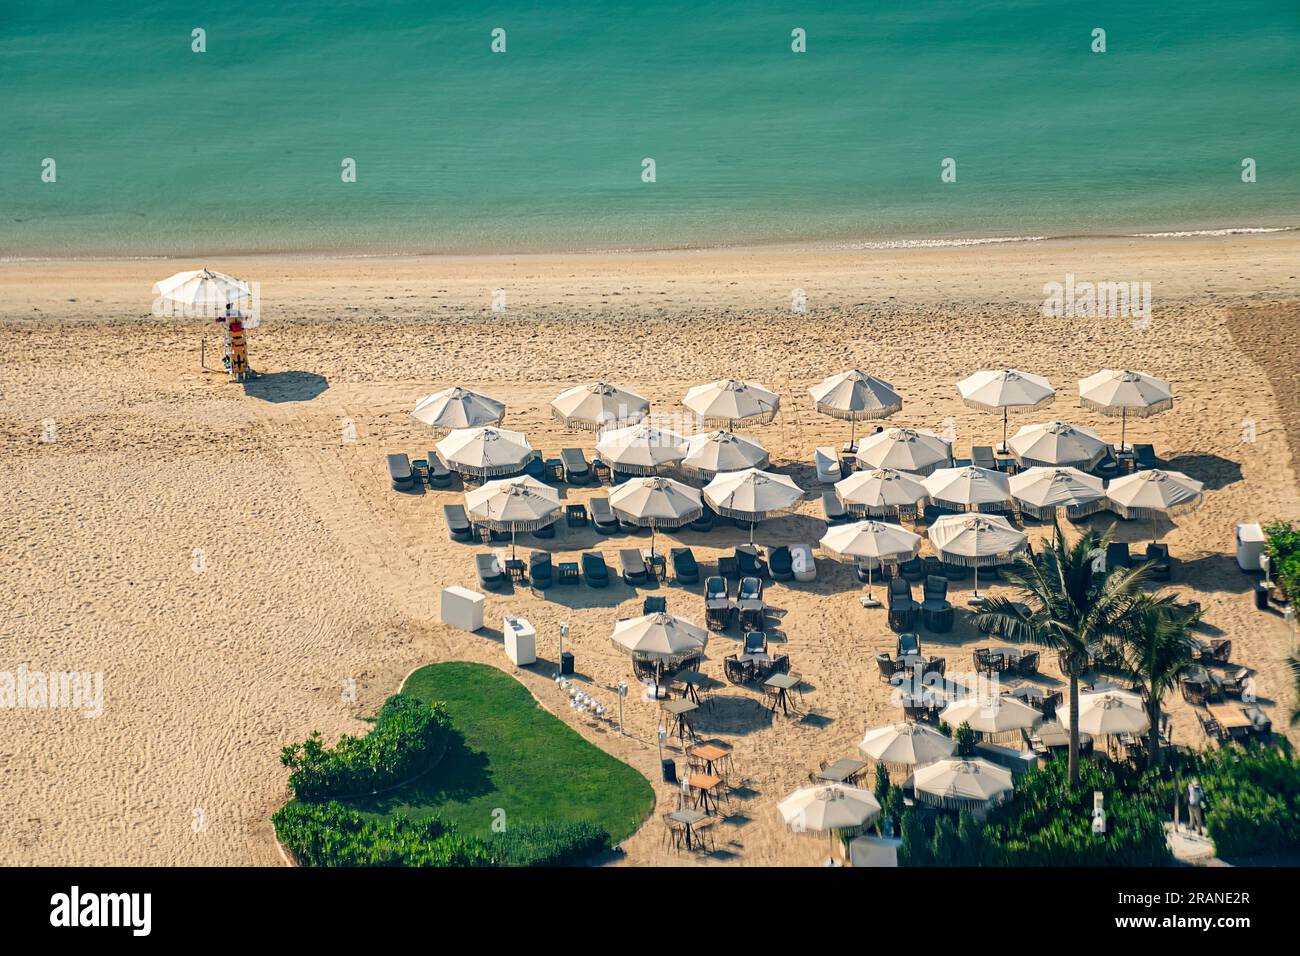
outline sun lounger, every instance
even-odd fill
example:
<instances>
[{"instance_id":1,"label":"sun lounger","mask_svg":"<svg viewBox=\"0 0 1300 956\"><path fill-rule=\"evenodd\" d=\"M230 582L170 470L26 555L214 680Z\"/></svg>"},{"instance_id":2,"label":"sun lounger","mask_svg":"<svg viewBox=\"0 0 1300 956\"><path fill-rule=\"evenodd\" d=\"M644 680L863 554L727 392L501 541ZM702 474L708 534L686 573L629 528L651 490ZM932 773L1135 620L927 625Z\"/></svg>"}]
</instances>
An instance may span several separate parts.
<instances>
[{"instance_id":1,"label":"sun lounger","mask_svg":"<svg viewBox=\"0 0 1300 956\"><path fill-rule=\"evenodd\" d=\"M946 577L931 575L925 579L921 608L926 629L938 633L946 633L952 631L954 611L953 607L946 597L949 583Z\"/></svg>"},{"instance_id":2,"label":"sun lounger","mask_svg":"<svg viewBox=\"0 0 1300 956\"><path fill-rule=\"evenodd\" d=\"M779 546L768 550L767 561L773 580L789 580L793 579L792 558L790 548L786 546Z\"/></svg>"},{"instance_id":3,"label":"sun lounger","mask_svg":"<svg viewBox=\"0 0 1300 956\"><path fill-rule=\"evenodd\" d=\"M735 549L735 556L741 576L752 576L761 578L767 575L767 564L759 556L757 550L749 546L742 546Z\"/></svg>"},{"instance_id":4,"label":"sun lounger","mask_svg":"<svg viewBox=\"0 0 1300 956\"><path fill-rule=\"evenodd\" d=\"M392 488L396 490L411 490L415 485L414 475L407 454L388 454L387 459L387 468Z\"/></svg>"},{"instance_id":5,"label":"sun lounger","mask_svg":"<svg viewBox=\"0 0 1300 956\"><path fill-rule=\"evenodd\" d=\"M689 523L688 528L693 531L702 532L708 532L712 530L717 516L713 510L705 503L702 512L700 516Z\"/></svg>"},{"instance_id":6,"label":"sun lounger","mask_svg":"<svg viewBox=\"0 0 1300 956\"><path fill-rule=\"evenodd\" d=\"M918 582L923 580L926 575L926 572L922 558L918 556L899 564L899 572L902 577L908 581L913 582Z\"/></svg>"},{"instance_id":7,"label":"sun lounger","mask_svg":"<svg viewBox=\"0 0 1300 956\"><path fill-rule=\"evenodd\" d=\"M1105 565L1107 571L1117 568L1127 568L1132 566L1132 562L1128 544L1124 542L1110 542L1106 549Z\"/></svg>"},{"instance_id":8,"label":"sun lounger","mask_svg":"<svg viewBox=\"0 0 1300 956\"><path fill-rule=\"evenodd\" d=\"M1119 472L1119 463L1109 445L1108 445L1102 457L1091 471L1093 475L1107 479L1117 476Z\"/></svg>"},{"instance_id":9,"label":"sun lounger","mask_svg":"<svg viewBox=\"0 0 1300 956\"><path fill-rule=\"evenodd\" d=\"M497 590L504 586L506 579L505 572L495 554L489 553L475 554L475 565L480 584L486 590Z\"/></svg>"},{"instance_id":10,"label":"sun lounger","mask_svg":"<svg viewBox=\"0 0 1300 956\"><path fill-rule=\"evenodd\" d=\"M551 556L548 552L532 552L529 556L528 574L532 588L543 589L551 585L553 576Z\"/></svg>"},{"instance_id":11,"label":"sun lounger","mask_svg":"<svg viewBox=\"0 0 1300 956\"><path fill-rule=\"evenodd\" d=\"M713 630L723 630L728 626L732 609L732 605L729 598L728 585L725 578L718 576L710 576L705 583L705 608L706 625Z\"/></svg>"},{"instance_id":12,"label":"sun lounger","mask_svg":"<svg viewBox=\"0 0 1300 956\"><path fill-rule=\"evenodd\" d=\"M443 512L450 539L454 541L467 542L473 540L473 527L466 514L464 507L459 504L449 504L443 506Z\"/></svg>"},{"instance_id":13,"label":"sun lounger","mask_svg":"<svg viewBox=\"0 0 1300 956\"><path fill-rule=\"evenodd\" d=\"M617 521L619 529L622 533L629 534L637 534L642 532L646 529L635 522L618 516Z\"/></svg>"},{"instance_id":14,"label":"sun lounger","mask_svg":"<svg viewBox=\"0 0 1300 956\"><path fill-rule=\"evenodd\" d=\"M993 451L992 446L973 446L971 450L971 461L974 466L991 470L996 470L998 467L998 463Z\"/></svg>"},{"instance_id":15,"label":"sun lounger","mask_svg":"<svg viewBox=\"0 0 1300 956\"><path fill-rule=\"evenodd\" d=\"M646 615L658 613L666 613L666 598L661 595L649 595L644 598L643 602L642 613Z\"/></svg>"},{"instance_id":16,"label":"sun lounger","mask_svg":"<svg viewBox=\"0 0 1300 956\"><path fill-rule=\"evenodd\" d=\"M679 583L686 584L699 583L699 568L693 553L690 548L674 548L669 552L675 578Z\"/></svg>"},{"instance_id":17,"label":"sun lounger","mask_svg":"<svg viewBox=\"0 0 1300 956\"><path fill-rule=\"evenodd\" d=\"M618 553L620 571L623 581L630 586L647 583L647 575L644 559L638 549L621 549Z\"/></svg>"},{"instance_id":18,"label":"sun lounger","mask_svg":"<svg viewBox=\"0 0 1300 956\"><path fill-rule=\"evenodd\" d=\"M564 448L560 452L564 479L568 484L583 485L588 484L592 479L592 470L581 449L575 448Z\"/></svg>"},{"instance_id":19,"label":"sun lounger","mask_svg":"<svg viewBox=\"0 0 1300 956\"><path fill-rule=\"evenodd\" d=\"M816 579L817 571L812 547L805 543L790 546L791 562L791 570L795 581L806 583Z\"/></svg>"},{"instance_id":20,"label":"sun lounger","mask_svg":"<svg viewBox=\"0 0 1300 956\"><path fill-rule=\"evenodd\" d=\"M618 531L619 523L610 506L607 497L594 497L588 503L588 508L591 515L592 522L597 532L603 534L612 534Z\"/></svg>"},{"instance_id":21,"label":"sun lounger","mask_svg":"<svg viewBox=\"0 0 1300 956\"><path fill-rule=\"evenodd\" d=\"M914 626L919 607L918 603L913 599L910 584L903 577L895 577L889 581L888 604L888 624L894 631L908 631Z\"/></svg>"},{"instance_id":22,"label":"sun lounger","mask_svg":"<svg viewBox=\"0 0 1300 956\"><path fill-rule=\"evenodd\" d=\"M838 455L834 447L817 447L814 454L814 464L818 481L824 484L833 484L842 479L841 468Z\"/></svg>"},{"instance_id":23,"label":"sun lounger","mask_svg":"<svg viewBox=\"0 0 1300 956\"><path fill-rule=\"evenodd\" d=\"M828 488L822 490L822 503L826 521L828 526L845 523L851 520L852 516L848 514L836 496L834 489Z\"/></svg>"},{"instance_id":24,"label":"sun lounger","mask_svg":"<svg viewBox=\"0 0 1300 956\"><path fill-rule=\"evenodd\" d=\"M429 451L427 459L427 476L430 487L439 488L446 488L451 485L452 477L451 473L436 451Z\"/></svg>"},{"instance_id":25,"label":"sun lounger","mask_svg":"<svg viewBox=\"0 0 1300 956\"><path fill-rule=\"evenodd\" d=\"M1151 563L1150 574L1153 581L1170 581L1172 573L1172 560L1170 556L1168 545L1157 543L1149 543L1146 549L1146 561Z\"/></svg>"},{"instance_id":26,"label":"sun lounger","mask_svg":"<svg viewBox=\"0 0 1300 956\"><path fill-rule=\"evenodd\" d=\"M553 523L536 529L531 532L534 537L545 539L553 539L556 535L556 524Z\"/></svg>"},{"instance_id":27,"label":"sun lounger","mask_svg":"<svg viewBox=\"0 0 1300 956\"><path fill-rule=\"evenodd\" d=\"M589 586L596 588L603 588L609 585L609 575L608 568L602 555L597 552L583 552L581 558L582 574Z\"/></svg>"},{"instance_id":28,"label":"sun lounger","mask_svg":"<svg viewBox=\"0 0 1300 956\"><path fill-rule=\"evenodd\" d=\"M1133 451L1137 469L1142 470L1147 470L1157 468L1161 464L1155 453L1153 444L1133 444Z\"/></svg>"}]
</instances>

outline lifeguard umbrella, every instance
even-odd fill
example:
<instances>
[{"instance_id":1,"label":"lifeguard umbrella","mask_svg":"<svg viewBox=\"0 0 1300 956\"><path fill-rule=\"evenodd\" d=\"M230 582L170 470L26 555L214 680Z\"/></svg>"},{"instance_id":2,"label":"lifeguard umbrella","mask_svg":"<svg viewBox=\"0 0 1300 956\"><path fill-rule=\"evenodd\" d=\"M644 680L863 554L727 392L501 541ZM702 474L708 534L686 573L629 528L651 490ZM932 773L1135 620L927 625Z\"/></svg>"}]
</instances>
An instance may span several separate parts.
<instances>
[{"instance_id":1,"label":"lifeguard umbrella","mask_svg":"<svg viewBox=\"0 0 1300 956\"><path fill-rule=\"evenodd\" d=\"M568 428L599 430L609 427L614 428L641 421L648 414L649 402L645 398L627 389L601 382L596 382L572 387L564 391L550 403L552 416Z\"/></svg>"},{"instance_id":2,"label":"lifeguard umbrella","mask_svg":"<svg viewBox=\"0 0 1300 956\"><path fill-rule=\"evenodd\" d=\"M205 268L200 270L176 273L154 284L152 292L164 300L202 311L224 310L228 306L252 295L247 281Z\"/></svg>"},{"instance_id":3,"label":"lifeguard umbrella","mask_svg":"<svg viewBox=\"0 0 1300 956\"><path fill-rule=\"evenodd\" d=\"M918 511L927 499L925 484L919 476L888 468L857 470L834 484L836 497L848 512L873 516L901 516L904 512L913 513Z\"/></svg>"},{"instance_id":4,"label":"lifeguard umbrella","mask_svg":"<svg viewBox=\"0 0 1300 956\"><path fill-rule=\"evenodd\" d=\"M1173 404L1172 386L1168 382L1143 373L1129 370L1104 369L1078 382L1081 404L1108 416L1120 416L1122 420L1120 448L1124 448L1127 416L1148 417L1170 409Z\"/></svg>"},{"instance_id":5,"label":"lifeguard umbrella","mask_svg":"<svg viewBox=\"0 0 1300 956\"><path fill-rule=\"evenodd\" d=\"M679 434L643 423L602 431L596 445L596 450L604 460L619 471L631 474L653 474L662 466L682 459L686 453L685 439Z\"/></svg>"},{"instance_id":6,"label":"lifeguard umbrella","mask_svg":"<svg viewBox=\"0 0 1300 956\"><path fill-rule=\"evenodd\" d=\"M979 370L956 384L965 405L986 411L1001 412L1004 422L1002 447L1006 448L1007 434L1007 414L1010 409L1042 407L1053 402L1055 392L1046 378L1014 369Z\"/></svg>"},{"instance_id":7,"label":"lifeguard umbrella","mask_svg":"<svg viewBox=\"0 0 1300 956\"><path fill-rule=\"evenodd\" d=\"M656 475L630 479L617 485L609 494L609 505L619 517L642 527L650 527L652 531L651 555L654 556L654 532L660 528L678 528L698 518L703 512L700 491L672 479Z\"/></svg>"},{"instance_id":8,"label":"lifeguard umbrella","mask_svg":"<svg viewBox=\"0 0 1300 956\"><path fill-rule=\"evenodd\" d=\"M523 433L489 426L454 430L435 445L449 469L476 477L518 473L533 459L539 457Z\"/></svg>"},{"instance_id":9,"label":"lifeguard umbrella","mask_svg":"<svg viewBox=\"0 0 1300 956\"><path fill-rule=\"evenodd\" d=\"M753 540L754 527L757 521L793 509L803 498L803 491L787 476L750 468L739 471L718 474L703 489L703 496L719 514L751 522L750 544Z\"/></svg>"},{"instance_id":10,"label":"lifeguard umbrella","mask_svg":"<svg viewBox=\"0 0 1300 956\"><path fill-rule=\"evenodd\" d=\"M860 443L855 454L858 461L869 468L890 468L925 476L941 465L951 464L951 443L933 432L909 428L891 427L874 434Z\"/></svg>"},{"instance_id":11,"label":"lifeguard umbrella","mask_svg":"<svg viewBox=\"0 0 1300 956\"><path fill-rule=\"evenodd\" d=\"M828 377L808 390L819 413L851 422L851 436L850 449L855 447L857 421L885 418L902 409L903 399L893 388L891 384L857 369L852 369Z\"/></svg>"},{"instance_id":12,"label":"lifeguard umbrella","mask_svg":"<svg viewBox=\"0 0 1300 956\"><path fill-rule=\"evenodd\" d=\"M466 510L477 523L494 530L512 532L512 558L515 550L515 535L520 532L534 531L554 523L562 512L557 490L529 476L517 476L488 482L465 493Z\"/></svg>"},{"instance_id":13,"label":"lifeguard umbrella","mask_svg":"<svg viewBox=\"0 0 1300 956\"><path fill-rule=\"evenodd\" d=\"M475 427L499 423L504 416L506 407L502 402L483 394L459 387L453 387L419 399L410 415L416 420L432 428L450 430Z\"/></svg>"},{"instance_id":14,"label":"lifeguard umbrella","mask_svg":"<svg viewBox=\"0 0 1300 956\"><path fill-rule=\"evenodd\" d=\"M681 468L689 474L709 479L721 472L737 471L749 468L764 468L769 462L768 452L756 440L725 430L720 430L693 435L686 439L686 454L680 463Z\"/></svg>"},{"instance_id":15,"label":"lifeguard umbrella","mask_svg":"<svg viewBox=\"0 0 1300 956\"><path fill-rule=\"evenodd\" d=\"M706 421L716 424L724 424L729 432L736 421L770 422L779 411L780 399L778 395L756 383L733 379L723 379L691 388L684 397L683 404Z\"/></svg>"},{"instance_id":16,"label":"lifeguard umbrella","mask_svg":"<svg viewBox=\"0 0 1300 956\"><path fill-rule=\"evenodd\" d=\"M1046 466L1076 466L1084 470L1091 470L1107 454L1108 446L1093 429L1057 421L1024 426L1008 442L1008 449L1023 467Z\"/></svg>"}]
</instances>

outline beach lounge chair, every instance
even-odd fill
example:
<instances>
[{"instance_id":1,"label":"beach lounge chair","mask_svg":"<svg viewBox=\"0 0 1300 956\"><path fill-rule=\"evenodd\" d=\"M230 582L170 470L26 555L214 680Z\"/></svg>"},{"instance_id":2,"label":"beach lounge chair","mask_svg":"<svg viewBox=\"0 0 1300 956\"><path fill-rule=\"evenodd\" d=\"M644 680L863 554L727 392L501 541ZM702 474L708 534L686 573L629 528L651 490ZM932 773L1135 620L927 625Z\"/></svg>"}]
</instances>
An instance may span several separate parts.
<instances>
[{"instance_id":1,"label":"beach lounge chair","mask_svg":"<svg viewBox=\"0 0 1300 956\"><path fill-rule=\"evenodd\" d=\"M905 578L895 577L889 581L888 620L889 626L896 631L909 631L914 627L916 616L920 608L919 604L913 599L910 584Z\"/></svg>"},{"instance_id":2,"label":"beach lounge chair","mask_svg":"<svg viewBox=\"0 0 1300 956\"><path fill-rule=\"evenodd\" d=\"M497 590L503 587L506 581L506 575L496 555L492 553L480 553L475 555L475 565L480 585L487 590Z\"/></svg>"},{"instance_id":3,"label":"beach lounge chair","mask_svg":"<svg viewBox=\"0 0 1300 956\"><path fill-rule=\"evenodd\" d=\"M670 549L670 558L673 568L674 577L679 583L686 584L699 583L699 568L691 548L678 548Z\"/></svg>"},{"instance_id":4,"label":"beach lounge chair","mask_svg":"<svg viewBox=\"0 0 1300 956\"><path fill-rule=\"evenodd\" d=\"M560 452L564 479L567 483L577 485L587 485L592 479L592 470L581 449L575 448L564 448Z\"/></svg>"},{"instance_id":5,"label":"beach lounge chair","mask_svg":"<svg viewBox=\"0 0 1300 956\"><path fill-rule=\"evenodd\" d=\"M838 499L833 488L822 489L822 504L826 522L828 526L845 523L851 520L852 516L848 514Z\"/></svg>"},{"instance_id":6,"label":"beach lounge chair","mask_svg":"<svg viewBox=\"0 0 1300 956\"><path fill-rule=\"evenodd\" d=\"M689 523L687 527L692 531L703 532L710 532L715 524L716 514L707 504L704 504L702 512L700 516Z\"/></svg>"},{"instance_id":7,"label":"beach lounge chair","mask_svg":"<svg viewBox=\"0 0 1300 956\"><path fill-rule=\"evenodd\" d=\"M528 569L529 580L532 587L541 590L550 586L553 579L553 572L550 552L535 551L530 553Z\"/></svg>"},{"instance_id":8,"label":"beach lounge chair","mask_svg":"<svg viewBox=\"0 0 1300 956\"><path fill-rule=\"evenodd\" d=\"M1245 691L1246 684L1249 679L1250 673L1247 668L1240 668L1234 673L1224 677L1220 680L1221 691L1227 696L1240 699Z\"/></svg>"},{"instance_id":9,"label":"beach lounge chair","mask_svg":"<svg viewBox=\"0 0 1300 956\"><path fill-rule=\"evenodd\" d=\"M762 630L765 618L765 604L762 598L762 580L755 576L742 577L739 585L736 602L742 628L754 630Z\"/></svg>"},{"instance_id":10,"label":"beach lounge chair","mask_svg":"<svg viewBox=\"0 0 1300 956\"><path fill-rule=\"evenodd\" d=\"M556 524L553 523L534 529L531 533L534 537L544 539L550 539L555 537L556 533Z\"/></svg>"},{"instance_id":11,"label":"beach lounge chair","mask_svg":"<svg viewBox=\"0 0 1300 956\"><path fill-rule=\"evenodd\" d=\"M705 611L706 625L709 629L717 631L725 630L729 623L732 610L732 605L729 597L727 580L718 576L711 576L705 580Z\"/></svg>"},{"instance_id":12,"label":"beach lounge chair","mask_svg":"<svg viewBox=\"0 0 1300 956\"><path fill-rule=\"evenodd\" d=\"M743 576L764 577L767 573L767 564L760 558L757 550L747 546L735 548L735 556L739 569L739 573Z\"/></svg>"},{"instance_id":13,"label":"beach lounge chair","mask_svg":"<svg viewBox=\"0 0 1300 956\"><path fill-rule=\"evenodd\" d=\"M582 574L588 585L594 588L603 588L609 585L609 571L603 556L598 552L583 552L581 558Z\"/></svg>"},{"instance_id":14,"label":"beach lounge chair","mask_svg":"<svg viewBox=\"0 0 1300 956\"><path fill-rule=\"evenodd\" d=\"M618 531L619 523L615 516L606 497L593 497L588 503L588 507L595 530L601 534L612 534Z\"/></svg>"},{"instance_id":15,"label":"beach lounge chair","mask_svg":"<svg viewBox=\"0 0 1300 956\"><path fill-rule=\"evenodd\" d=\"M790 546L791 564L791 571L795 581L805 583L816 579L817 572L815 560L812 548L809 544L802 543Z\"/></svg>"},{"instance_id":16,"label":"beach lounge chair","mask_svg":"<svg viewBox=\"0 0 1300 956\"><path fill-rule=\"evenodd\" d=\"M473 527L467 516L466 512L463 506L459 504L449 504L443 506L444 519L448 529L449 538L454 541L463 542L470 542L473 538Z\"/></svg>"},{"instance_id":17,"label":"beach lounge chair","mask_svg":"<svg viewBox=\"0 0 1300 956\"><path fill-rule=\"evenodd\" d=\"M912 632L906 632L898 634L897 641L896 654L899 656L914 654L919 655L921 652L921 641L918 633Z\"/></svg>"},{"instance_id":18,"label":"beach lounge chair","mask_svg":"<svg viewBox=\"0 0 1300 956\"><path fill-rule=\"evenodd\" d=\"M923 580L926 575L925 566L922 557L916 556L898 565L899 574L905 579L910 582L918 582Z\"/></svg>"},{"instance_id":19,"label":"beach lounge chair","mask_svg":"<svg viewBox=\"0 0 1300 956\"><path fill-rule=\"evenodd\" d=\"M749 655L766 654L768 651L768 642L766 633L760 630L750 630L745 633L743 643L743 653Z\"/></svg>"},{"instance_id":20,"label":"beach lounge chair","mask_svg":"<svg viewBox=\"0 0 1300 956\"><path fill-rule=\"evenodd\" d=\"M394 490L409 490L415 487L415 477L407 454L388 454L387 459L387 468L391 485Z\"/></svg>"},{"instance_id":21,"label":"beach lounge chair","mask_svg":"<svg viewBox=\"0 0 1300 956\"><path fill-rule=\"evenodd\" d=\"M639 584L645 584L647 580L647 574L644 559L638 549L621 549L618 553L618 558L621 576L624 582L630 586L634 587Z\"/></svg>"},{"instance_id":22,"label":"beach lounge chair","mask_svg":"<svg viewBox=\"0 0 1300 956\"><path fill-rule=\"evenodd\" d=\"M642 532L646 529L635 522L619 516L617 518L618 527L620 531L626 534L637 534Z\"/></svg>"},{"instance_id":23,"label":"beach lounge chair","mask_svg":"<svg viewBox=\"0 0 1300 956\"><path fill-rule=\"evenodd\" d=\"M452 474L436 451L428 451L427 456L427 480L431 488L445 488L450 487L452 480Z\"/></svg>"},{"instance_id":24,"label":"beach lounge chair","mask_svg":"<svg viewBox=\"0 0 1300 956\"><path fill-rule=\"evenodd\" d=\"M1156 456L1153 444L1133 444L1133 451L1137 470L1147 470L1159 467L1160 461Z\"/></svg>"},{"instance_id":25,"label":"beach lounge chair","mask_svg":"<svg viewBox=\"0 0 1300 956\"><path fill-rule=\"evenodd\" d=\"M768 550L767 561L773 580L789 580L793 579L792 558L790 548L786 546L779 546Z\"/></svg>"},{"instance_id":26,"label":"beach lounge chair","mask_svg":"<svg viewBox=\"0 0 1300 956\"><path fill-rule=\"evenodd\" d=\"M946 577L931 575L924 580L922 608L925 628L936 633L946 633L952 631L954 614L953 607L946 597L949 582Z\"/></svg>"},{"instance_id":27,"label":"beach lounge chair","mask_svg":"<svg viewBox=\"0 0 1300 956\"><path fill-rule=\"evenodd\" d=\"M642 610L643 615L662 613L666 613L666 598L661 595L649 595L644 598Z\"/></svg>"},{"instance_id":28,"label":"beach lounge chair","mask_svg":"<svg viewBox=\"0 0 1300 956\"><path fill-rule=\"evenodd\" d=\"M1108 479L1119 475L1119 463L1115 456L1111 447L1107 445L1103 456L1093 468L1091 473L1096 476Z\"/></svg>"},{"instance_id":29,"label":"beach lounge chair","mask_svg":"<svg viewBox=\"0 0 1300 956\"><path fill-rule=\"evenodd\" d=\"M1133 566L1128 544L1124 542L1111 542L1107 545L1106 551L1105 564L1107 571L1117 568L1127 568Z\"/></svg>"},{"instance_id":30,"label":"beach lounge chair","mask_svg":"<svg viewBox=\"0 0 1300 956\"><path fill-rule=\"evenodd\" d=\"M973 446L971 450L971 461L974 466L991 470L997 470L998 466L997 460L993 452L992 446Z\"/></svg>"},{"instance_id":31,"label":"beach lounge chair","mask_svg":"<svg viewBox=\"0 0 1300 956\"><path fill-rule=\"evenodd\" d=\"M818 481L824 484L834 484L843 478L838 454L833 447L818 447L814 454L814 465Z\"/></svg>"},{"instance_id":32,"label":"beach lounge chair","mask_svg":"<svg viewBox=\"0 0 1300 956\"><path fill-rule=\"evenodd\" d=\"M1151 564L1150 571L1151 579L1155 581L1170 581L1172 573L1172 560L1170 556L1168 545L1153 542L1148 544L1145 553L1146 561Z\"/></svg>"}]
</instances>

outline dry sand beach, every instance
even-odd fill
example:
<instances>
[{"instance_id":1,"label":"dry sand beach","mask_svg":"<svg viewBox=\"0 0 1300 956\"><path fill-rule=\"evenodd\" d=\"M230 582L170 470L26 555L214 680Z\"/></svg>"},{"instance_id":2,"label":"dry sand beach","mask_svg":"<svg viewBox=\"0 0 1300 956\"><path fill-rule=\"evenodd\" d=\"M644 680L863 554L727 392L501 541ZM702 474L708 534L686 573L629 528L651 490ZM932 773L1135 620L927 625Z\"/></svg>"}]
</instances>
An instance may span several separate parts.
<instances>
[{"instance_id":1,"label":"dry sand beach","mask_svg":"<svg viewBox=\"0 0 1300 956\"><path fill-rule=\"evenodd\" d=\"M1119 423L1078 407L1075 381L1105 366L1141 369L1175 384L1175 409L1128 425L1128 436L1208 485L1206 503L1165 532L1177 564L1172 589L1204 604L1208 622L1234 640L1233 658L1256 670L1258 694L1280 729L1295 703L1287 670L1288 636L1279 617L1257 613L1232 553L1235 522L1300 517L1297 357L1300 352L1300 239L1290 234L1170 239L1094 239L941 249L768 249L615 255L458 258L234 258L202 263L261 283L262 325L250 333L250 363L264 375L243 387L198 367L198 341L206 333L210 367L220 362L214 327L149 316L150 284L190 261L13 261L0 264L0 479L2 483L0 668L104 671L104 714L92 720L70 711L0 710L0 842L8 864L279 864L269 817L286 795L279 748L317 728L329 738L355 731L414 666L456 658L509 668L498 633L466 634L437 624L436 593L444 584L473 584L472 547L448 542L439 507L460 492L397 495L387 488L385 452L423 453L436 439L406 415L418 396L455 384L477 387L507 402L506 423L548 453L593 439L563 434L546 405L564 387L600 376L645 394L658 414L677 412L688 386L731 374L761 382L783 395L782 416L750 431L771 450L775 466L812 491L812 448L846 440L848 425L816 414L805 389L826 375L855 365L893 382L907 402L891 423L956 429L958 454L1001 437L998 419L962 406L953 383L976 369L1011 365L1049 377L1059 394L1054 407L1013 418L1013 425L1061 417L1118 440ZM811 721L772 720L753 692L728 686L699 729L729 741L753 792L718 836L724 863L813 864L826 846L785 832L773 807L823 759L854 754L865 728L899 718L872 658L894 646L884 612L861 609L852 570L820 557L816 583L770 586L784 647L806 682ZM558 621L568 620L579 672L608 704L630 668L608 641L614 619L639 607L641 595L617 585L488 596L488 628L515 611L538 626L540 656L554 660ZM656 706L629 698L626 738L572 715L546 661L518 675L544 706L657 783L662 810L672 793L657 781ZM1076 279L1151 282L1151 327L1137 330L1130 319L1043 318L1043 285ZM814 542L823 531L812 496L799 514L759 526L759 544ZM921 637L960 671L981 639L960 616L952 634ZM739 529L659 536L693 546L704 564L745 538ZM624 843L627 864L672 863L655 822ZM649 543L563 530L546 547L566 553ZM1188 705L1171 698L1175 743L1204 742ZM700 594L667 585L669 609L703 623ZM1133 543L1148 539L1150 523L1093 520ZM716 677L735 637L713 637L706 672ZM790 312L792 289L806 290L807 313ZM490 309L496 288L506 290L507 312ZM347 678L358 682L355 704L340 694Z\"/></svg>"}]
</instances>

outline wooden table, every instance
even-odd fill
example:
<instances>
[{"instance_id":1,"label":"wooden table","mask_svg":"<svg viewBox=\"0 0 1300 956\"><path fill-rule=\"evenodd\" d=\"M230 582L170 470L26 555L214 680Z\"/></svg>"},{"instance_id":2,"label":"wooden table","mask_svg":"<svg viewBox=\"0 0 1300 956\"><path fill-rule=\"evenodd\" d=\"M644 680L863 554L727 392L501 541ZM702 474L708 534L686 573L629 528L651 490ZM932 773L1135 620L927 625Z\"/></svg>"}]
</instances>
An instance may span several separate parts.
<instances>
[{"instance_id":1,"label":"wooden table","mask_svg":"<svg viewBox=\"0 0 1300 956\"><path fill-rule=\"evenodd\" d=\"M836 783L855 783L857 777L867 766L866 762L852 758L842 758L835 761L820 771L816 775L818 779Z\"/></svg>"},{"instance_id":2,"label":"wooden table","mask_svg":"<svg viewBox=\"0 0 1300 956\"><path fill-rule=\"evenodd\" d=\"M764 682L764 686L775 690L772 707L774 713L778 705L787 717L792 709L798 714L798 709L792 704L789 693L800 684L801 678L797 675L781 673L770 675Z\"/></svg>"},{"instance_id":3,"label":"wooden table","mask_svg":"<svg viewBox=\"0 0 1300 956\"><path fill-rule=\"evenodd\" d=\"M692 849L693 827L707 817L706 813L690 808L684 808L668 814L669 818L683 825L686 849Z\"/></svg>"},{"instance_id":4,"label":"wooden table","mask_svg":"<svg viewBox=\"0 0 1300 956\"><path fill-rule=\"evenodd\" d=\"M672 721L672 726L669 732L669 736L678 736L684 748L688 736L693 740L697 737L688 720L688 715L699 708L697 703L685 698L668 701L662 704L662 709L669 714Z\"/></svg>"},{"instance_id":5,"label":"wooden table","mask_svg":"<svg viewBox=\"0 0 1300 956\"><path fill-rule=\"evenodd\" d=\"M689 756L705 761L705 773L716 774L719 764L730 761L730 751L715 744L704 744L696 747L689 751Z\"/></svg>"},{"instance_id":6,"label":"wooden table","mask_svg":"<svg viewBox=\"0 0 1300 956\"><path fill-rule=\"evenodd\" d=\"M1239 705L1233 704L1221 703L1207 705L1207 710L1227 733L1235 735L1248 732L1253 726L1251 719L1246 716L1245 709Z\"/></svg>"},{"instance_id":7,"label":"wooden table","mask_svg":"<svg viewBox=\"0 0 1300 956\"><path fill-rule=\"evenodd\" d=\"M696 807L708 815L717 811L717 797L715 791L724 784L722 778L716 774L702 773L692 773L687 777L689 787L696 792Z\"/></svg>"}]
</instances>

